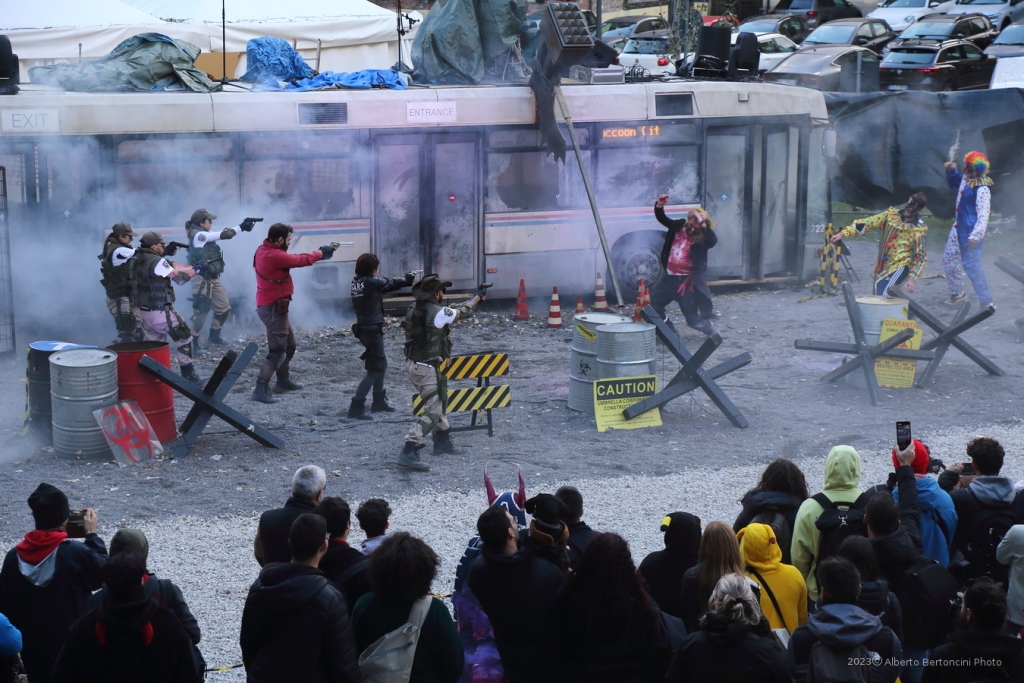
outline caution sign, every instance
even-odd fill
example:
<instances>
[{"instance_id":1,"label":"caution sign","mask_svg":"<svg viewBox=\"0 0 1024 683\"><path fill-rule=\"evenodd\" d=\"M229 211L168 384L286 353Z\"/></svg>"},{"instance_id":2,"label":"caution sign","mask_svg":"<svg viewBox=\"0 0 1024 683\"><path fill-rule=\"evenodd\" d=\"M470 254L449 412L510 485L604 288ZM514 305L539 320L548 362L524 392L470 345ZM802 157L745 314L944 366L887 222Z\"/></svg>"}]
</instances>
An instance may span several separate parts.
<instances>
[{"instance_id":1,"label":"caution sign","mask_svg":"<svg viewBox=\"0 0 1024 683\"><path fill-rule=\"evenodd\" d=\"M625 409L657 393L657 376L641 376L619 378L601 379L594 382L594 398L595 414L598 431L603 432L609 429L634 429L662 425L660 410L656 408L642 414L631 420L627 420L622 414Z\"/></svg>"},{"instance_id":2,"label":"caution sign","mask_svg":"<svg viewBox=\"0 0 1024 683\"><path fill-rule=\"evenodd\" d=\"M910 361L884 358L880 358L875 361L875 371L879 387L891 388L911 388L914 383L916 368L916 361ZM922 328L914 321L897 318L885 318L882 323L880 338L881 343L906 329L914 330L914 336L896 348L919 350L922 338Z\"/></svg>"}]
</instances>

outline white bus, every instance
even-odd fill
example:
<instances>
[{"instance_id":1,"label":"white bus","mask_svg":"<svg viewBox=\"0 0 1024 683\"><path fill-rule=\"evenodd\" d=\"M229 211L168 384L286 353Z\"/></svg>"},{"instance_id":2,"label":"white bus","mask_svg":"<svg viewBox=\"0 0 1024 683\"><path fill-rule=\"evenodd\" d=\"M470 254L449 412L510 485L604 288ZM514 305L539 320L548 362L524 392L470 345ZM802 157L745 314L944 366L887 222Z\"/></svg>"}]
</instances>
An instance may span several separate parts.
<instances>
[{"instance_id":1,"label":"white bus","mask_svg":"<svg viewBox=\"0 0 1024 683\"><path fill-rule=\"evenodd\" d=\"M139 231L155 229L182 240L184 221L200 206L221 216L220 224L250 215L266 219L257 232L280 220L296 227L296 250L309 251L329 241L348 242L329 262L313 267L309 280L315 295L325 302L347 300L355 258L366 250L378 253L385 276L420 269L454 280L456 289L470 289L480 280L492 280L497 297L515 296L521 278L536 296L555 286L570 294L593 292L596 272L603 272L610 291L607 268L571 145L563 165L540 148L532 92L524 86L414 88L404 91L328 91L304 93L124 94L65 93L29 85L17 96L0 98L0 165L6 168L13 231L51 229L62 222L98 233L125 219ZM828 124L824 99L818 91L765 84L679 81L615 85L566 85L564 89L597 196L616 271L628 297L641 279L658 281L664 229L654 220L652 206L659 192L670 194L669 215L700 204L716 219L719 243L710 253L709 280L760 281L778 277L810 277L818 267L814 252L829 211L823 132Z\"/></svg>"}]
</instances>

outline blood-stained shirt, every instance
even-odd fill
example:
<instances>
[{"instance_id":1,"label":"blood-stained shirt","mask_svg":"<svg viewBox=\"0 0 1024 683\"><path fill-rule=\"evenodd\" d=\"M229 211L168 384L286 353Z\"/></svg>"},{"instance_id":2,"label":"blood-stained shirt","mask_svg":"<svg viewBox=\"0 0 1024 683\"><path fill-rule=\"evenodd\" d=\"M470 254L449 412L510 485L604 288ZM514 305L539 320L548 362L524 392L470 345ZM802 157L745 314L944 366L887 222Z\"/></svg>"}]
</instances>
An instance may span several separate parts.
<instances>
[{"instance_id":1,"label":"blood-stained shirt","mask_svg":"<svg viewBox=\"0 0 1024 683\"><path fill-rule=\"evenodd\" d=\"M680 276L686 276L692 274L694 270L694 266L691 254L691 248L693 243L683 228L677 233L674 239L670 251L666 269L669 275Z\"/></svg>"}]
</instances>

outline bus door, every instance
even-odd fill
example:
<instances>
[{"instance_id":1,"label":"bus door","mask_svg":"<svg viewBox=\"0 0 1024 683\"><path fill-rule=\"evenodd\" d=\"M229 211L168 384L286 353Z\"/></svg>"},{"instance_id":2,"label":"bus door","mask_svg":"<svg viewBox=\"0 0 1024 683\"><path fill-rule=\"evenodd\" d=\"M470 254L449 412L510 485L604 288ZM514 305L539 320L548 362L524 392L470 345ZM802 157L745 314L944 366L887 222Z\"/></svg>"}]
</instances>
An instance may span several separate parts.
<instances>
[{"instance_id":1,"label":"bus door","mask_svg":"<svg viewBox=\"0 0 1024 683\"><path fill-rule=\"evenodd\" d=\"M753 169L753 126L721 126L707 128L705 151L705 208L715 223L718 244L708 252L708 276L713 279L751 279L750 244L750 207Z\"/></svg>"},{"instance_id":2,"label":"bus door","mask_svg":"<svg viewBox=\"0 0 1024 683\"><path fill-rule=\"evenodd\" d=\"M374 140L375 176L375 248L381 262L381 274L390 277L421 268L425 273L435 272L453 283L453 289L473 289L479 278L479 230L482 207L479 185L479 135L475 133L432 133L415 135L377 135Z\"/></svg>"}]
</instances>

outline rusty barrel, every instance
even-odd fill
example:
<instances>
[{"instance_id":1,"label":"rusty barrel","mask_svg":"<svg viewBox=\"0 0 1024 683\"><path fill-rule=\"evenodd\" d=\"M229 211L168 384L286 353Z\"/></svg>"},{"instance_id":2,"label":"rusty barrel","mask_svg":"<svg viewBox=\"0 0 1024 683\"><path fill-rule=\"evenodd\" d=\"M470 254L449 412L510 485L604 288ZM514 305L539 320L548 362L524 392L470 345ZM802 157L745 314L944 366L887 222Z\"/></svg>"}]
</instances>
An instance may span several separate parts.
<instances>
[{"instance_id":1,"label":"rusty barrel","mask_svg":"<svg viewBox=\"0 0 1024 683\"><path fill-rule=\"evenodd\" d=\"M140 367L139 362L143 356L148 356L161 365L170 368L170 346L164 342L134 342L111 345L108 349L117 353L118 380L119 400L135 399L146 415L159 441L163 443L170 442L177 438L177 431L173 389Z\"/></svg>"},{"instance_id":2,"label":"rusty barrel","mask_svg":"<svg viewBox=\"0 0 1024 683\"><path fill-rule=\"evenodd\" d=\"M111 406L117 402L117 354L106 349L82 348L58 351L49 356L50 372L50 386L54 451L58 456L66 458L100 458L111 457L112 453L102 430L93 415L93 411Z\"/></svg>"},{"instance_id":3,"label":"rusty barrel","mask_svg":"<svg viewBox=\"0 0 1024 683\"><path fill-rule=\"evenodd\" d=\"M27 353L26 378L26 401L25 434L47 445L52 444L52 417L50 387L50 372L49 357L54 353L61 350L79 348L95 348L90 346L57 341L37 341L30 344Z\"/></svg>"}]
</instances>

